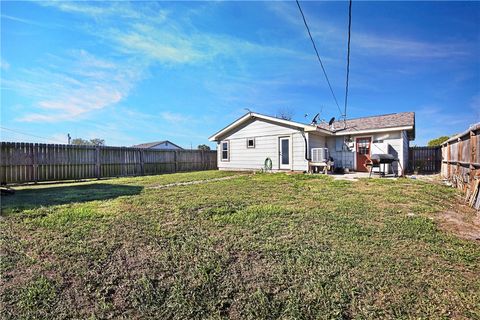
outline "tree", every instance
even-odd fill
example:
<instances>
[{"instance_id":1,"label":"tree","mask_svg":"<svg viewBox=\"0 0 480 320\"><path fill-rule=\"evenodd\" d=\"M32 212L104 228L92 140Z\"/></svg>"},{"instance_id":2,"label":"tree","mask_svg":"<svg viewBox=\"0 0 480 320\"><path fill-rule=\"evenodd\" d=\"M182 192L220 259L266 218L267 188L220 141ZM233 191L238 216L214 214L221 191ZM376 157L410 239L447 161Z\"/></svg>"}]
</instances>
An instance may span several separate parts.
<instances>
[{"instance_id":1,"label":"tree","mask_svg":"<svg viewBox=\"0 0 480 320\"><path fill-rule=\"evenodd\" d=\"M104 146L105 144L105 140L103 139L99 139L97 138L88 140L86 139L79 138L75 138L71 140L71 144L74 145L81 145L100 146Z\"/></svg>"},{"instance_id":2,"label":"tree","mask_svg":"<svg viewBox=\"0 0 480 320\"><path fill-rule=\"evenodd\" d=\"M444 142L450 138L451 137L446 136L442 136L431 140L428 142L428 146L439 146Z\"/></svg>"},{"instance_id":3,"label":"tree","mask_svg":"<svg viewBox=\"0 0 480 320\"><path fill-rule=\"evenodd\" d=\"M197 149L199 150L208 151L212 149L207 145L205 144L200 144L202 145L198 145Z\"/></svg>"},{"instance_id":4,"label":"tree","mask_svg":"<svg viewBox=\"0 0 480 320\"><path fill-rule=\"evenodd\" d=\"M284 120L292 120L294 114L292 110L288 108L282 108L277 111L277 117Z\"/></svg>"}]
</instances>

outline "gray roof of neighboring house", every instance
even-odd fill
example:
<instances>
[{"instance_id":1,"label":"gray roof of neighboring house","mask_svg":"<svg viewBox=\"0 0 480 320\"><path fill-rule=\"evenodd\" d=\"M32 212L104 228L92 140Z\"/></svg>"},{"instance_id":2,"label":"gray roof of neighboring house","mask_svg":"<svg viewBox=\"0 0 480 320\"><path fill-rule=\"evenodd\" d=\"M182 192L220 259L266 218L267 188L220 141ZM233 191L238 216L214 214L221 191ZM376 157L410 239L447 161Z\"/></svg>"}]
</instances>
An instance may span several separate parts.
<instances>
[{"instance_id":1,"label":"gray roof of neighboring house","mask_svg":"<svg viewBox=\"0 0 480 320\"><path fill-rule=\"evenodd\" d=\"M147 149L152 148L158 145L163 144L167 142L172 145L177 147L181 149L183 149L183 148L175 144L168 140L162 140L164 141L159 141L147 143L140 144L132 146L132 147L137 148L142 148Z\"/></svg>"},{"instance_id":2,"label":"gray roof of neighboring house","mask_svg":"<svg viewBox=\"0 0 480 320\"><path fill-rule=\"evenodd\" d=\"M335 132L350 132L354 133L357 131L381 129L392 128L397 127L412 126L413 128L412 139L415 135L415 112L402 112L400 113L395 113L383 115L364 117L351 119L347 119L345 123L343 120L333 122ZM331 130L330 125L323 123L318 125L319 127L327 130Z\"/></svg>"}]
</instances>

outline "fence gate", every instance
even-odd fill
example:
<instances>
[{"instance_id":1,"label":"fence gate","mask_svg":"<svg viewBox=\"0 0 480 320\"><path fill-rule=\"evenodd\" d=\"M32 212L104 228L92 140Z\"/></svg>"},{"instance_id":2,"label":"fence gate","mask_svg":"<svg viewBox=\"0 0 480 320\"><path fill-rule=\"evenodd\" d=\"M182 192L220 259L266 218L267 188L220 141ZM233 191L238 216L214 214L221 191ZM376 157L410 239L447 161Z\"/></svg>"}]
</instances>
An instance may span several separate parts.
<instances>
[{"instance_id":1,"label":"fence gate","mask_svg":"<svg viewBox=\"0 0 480 320\"><path fill-rule=\"evenodd\" d=\"M438 173L441 171L442 155L440 146L434 147L430 147L427 146L423 147L410 147L409 150L408 168L408 172L429 173Z\"/></svg>"}]
</instances>

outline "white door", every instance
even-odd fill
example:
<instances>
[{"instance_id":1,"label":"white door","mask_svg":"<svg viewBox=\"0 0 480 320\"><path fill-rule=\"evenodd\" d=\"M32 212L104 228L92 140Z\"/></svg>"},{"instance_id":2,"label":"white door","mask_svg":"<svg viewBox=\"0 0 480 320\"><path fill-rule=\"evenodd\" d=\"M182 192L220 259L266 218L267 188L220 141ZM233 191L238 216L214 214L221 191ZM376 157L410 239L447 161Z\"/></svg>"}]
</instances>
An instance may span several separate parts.
<instances>
[{"instance_id":1,"label":"white door","mask_svg":"<svg viewBox=\"0 0 480 320\"><path fill-rule=\"evenodd\" d=\"M289 169L291 168L290 163L290 138L288 137L282 137L280 138L279 139L279 168L282 169Z\"/></svg>"}]
</instances>

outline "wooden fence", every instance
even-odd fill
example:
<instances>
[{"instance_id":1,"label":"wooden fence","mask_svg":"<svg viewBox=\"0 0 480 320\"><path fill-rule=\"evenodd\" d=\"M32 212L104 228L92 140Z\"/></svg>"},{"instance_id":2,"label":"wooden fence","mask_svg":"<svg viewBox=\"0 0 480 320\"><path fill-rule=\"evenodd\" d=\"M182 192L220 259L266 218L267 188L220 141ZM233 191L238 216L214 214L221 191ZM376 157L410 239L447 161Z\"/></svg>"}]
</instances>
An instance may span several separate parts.
<instances>
[{"instance_id":1,"label":"wooden fence","mask_svg":"<svg viewBox=\"0 0 480 320\"><path fill-rule=\"evenodd\" d=\"M0 159L1 163L0 174L0 181L2 185L16 183L65 180L75 180L93 178L148 175L186 171L210 170L217 169L217 160L216 151L188 150L159 150L122 147L101 147L53 144L17 143L1 142Z\"/></svg>"},{"instance_id":2,"label":"wooden fence","mask_svg":"<svg viewBox=\"0 0 480 320\"><path fill-rule=\"evenodd\" d=\"M466 195L465 199L468 204L476 209L480 209L480 198L479 194L480 176L480 123L477 123L464 132L447 140L442 146L442 168L441 172L442 176L450 181L454 187L461 189Z\"/></svg>"},{"instance_id":3,"label":"wooden fence","mask_svg":"<svg viewBox=\"0 0 480 320\"><path fill-rule=\"evenodd\" d=\"M410 147L409 150L408 169L407 167L408 172L429 173L439 173L441 169L442 157L441 151L441 147L440 146L436 147Z\"/></svg>"}]
</instances>

